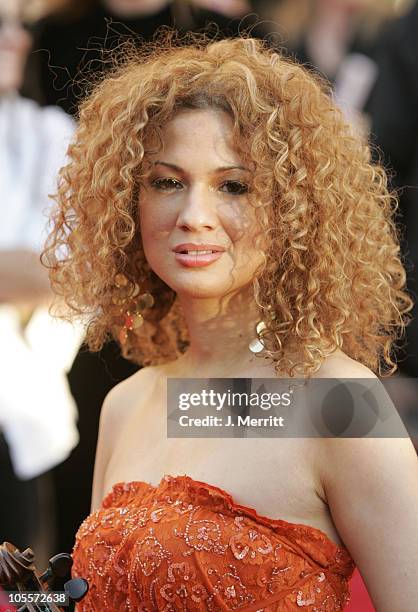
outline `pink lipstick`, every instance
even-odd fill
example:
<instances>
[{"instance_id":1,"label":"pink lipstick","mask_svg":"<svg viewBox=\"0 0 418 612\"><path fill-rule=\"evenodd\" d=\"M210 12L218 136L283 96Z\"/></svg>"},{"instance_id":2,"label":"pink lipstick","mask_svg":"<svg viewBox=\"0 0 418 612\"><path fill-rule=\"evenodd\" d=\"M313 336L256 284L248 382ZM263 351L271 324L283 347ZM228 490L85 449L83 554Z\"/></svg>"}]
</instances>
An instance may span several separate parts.
<instances>
[{"instance_id":1,"label":"pink lipstick","mask_svg":"<svg viewBox=\"0 0 418 612\"><path fill-rule=\"evenodd\" d=\"M220 245L206 244L202 244L186 243L178 245L173 249L176 261L185 267L201 267L209 265L220 258L226 249Z\"/></svg>"}]
</instances>

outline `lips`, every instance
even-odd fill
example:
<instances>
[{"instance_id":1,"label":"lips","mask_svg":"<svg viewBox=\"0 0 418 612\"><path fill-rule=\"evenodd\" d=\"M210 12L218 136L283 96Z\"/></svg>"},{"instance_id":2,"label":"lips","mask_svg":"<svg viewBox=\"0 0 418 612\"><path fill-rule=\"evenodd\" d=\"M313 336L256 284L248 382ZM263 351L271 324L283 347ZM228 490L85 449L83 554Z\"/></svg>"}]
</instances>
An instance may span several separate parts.
<instances>
[{"instance_id":1,"label":"lips","mask_svg":"<svg viewBox=\"0 0 418 612\"><path fill-rule=\"evenodd\" d=\"M220 245L206 244L202 244L186 243L178 245L173 249L176 261L185 267L201 267L209 265L220 258L226 249Z\"/></svg>"},{"instance_id":2,"label":"lips","mask_svg":"<svg viewBox=\"0 0 418 612\"><path fill-rule=\"evenodd\" d=\"M177 253L185 253L197 251L223 252L225 249L223 246L211 244L205 244L187 243L183 243L174 247L173 251Z\"/></svg>"}]
</instances>

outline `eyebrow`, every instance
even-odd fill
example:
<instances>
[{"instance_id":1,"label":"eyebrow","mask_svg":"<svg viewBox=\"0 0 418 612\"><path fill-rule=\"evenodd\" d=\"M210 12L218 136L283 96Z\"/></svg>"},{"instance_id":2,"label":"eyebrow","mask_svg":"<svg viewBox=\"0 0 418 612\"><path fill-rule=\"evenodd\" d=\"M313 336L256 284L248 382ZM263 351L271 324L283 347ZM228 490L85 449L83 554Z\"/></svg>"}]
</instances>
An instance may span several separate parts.
<instances>
[{"instance_id":1,"label":"eyebrow","mask_svg":"<svg viewBox=\"0 0 418 612\"><path fill-rule=\"evenodd\" d=\"M152 165L162 165L174 170L180 173L184 173L186 171L181 168L175 164L170 163L159 160L158 160L152 163ZM220 173L225 171L237 169L249 172L249 169L245 167L238 165L234 166L226 166L217 168L214 172L216 173Z\"/></svg>"}]
</instances>

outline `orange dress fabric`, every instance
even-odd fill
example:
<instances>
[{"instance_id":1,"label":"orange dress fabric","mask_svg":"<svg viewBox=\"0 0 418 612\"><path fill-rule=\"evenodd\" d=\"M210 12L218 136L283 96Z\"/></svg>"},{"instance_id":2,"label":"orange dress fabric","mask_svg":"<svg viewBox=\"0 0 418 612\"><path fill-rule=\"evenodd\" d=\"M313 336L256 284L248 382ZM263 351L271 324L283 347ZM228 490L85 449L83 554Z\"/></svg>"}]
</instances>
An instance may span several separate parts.
<instances>
[{"instance_id":1,"label":"orange dress fabric","mask_svg":"<svg viewBox=\"0 0 418 612\"><path fill-rule=\"evenodd\" d=\"M157 487L141 482L118 483L105 498L100 509L91 514L80 526L74 547L72 575L86 578L90 586L88 594L76 607L77 612L130 611L150 612L199 611L219 612L234 610L249 612L270 612L304 610L311 612L335 612L343 609L349 601L349 581L355 568L353 561L346 549L338 546L317 528L259 516L253 509L237 504L228 493L217 487L182 476L165 476Z\"/></svg>"}]
</instances>

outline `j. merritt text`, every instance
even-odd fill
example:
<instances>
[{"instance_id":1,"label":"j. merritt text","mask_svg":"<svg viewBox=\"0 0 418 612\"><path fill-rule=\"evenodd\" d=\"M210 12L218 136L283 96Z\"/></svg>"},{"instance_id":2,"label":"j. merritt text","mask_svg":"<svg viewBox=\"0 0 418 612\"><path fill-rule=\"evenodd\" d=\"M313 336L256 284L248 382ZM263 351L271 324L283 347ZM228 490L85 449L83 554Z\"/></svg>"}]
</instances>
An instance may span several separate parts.
<instances>
[{"instance_id":1,"label":"j. merritt text","mask_svg":"<svg viewBox=\"0 0 418 612\"><path fill-rule=\"evenodd\" d=\"M179 419L179 425L183 427L232 427L236 426L251 427L285 427L284 417L280 416L256 417L244 416L237 415L235 422L231 415L226 418L210 415L200 418L194 417L190 417L187 415L182 415Z\"/></svg>"}]
</instances>

